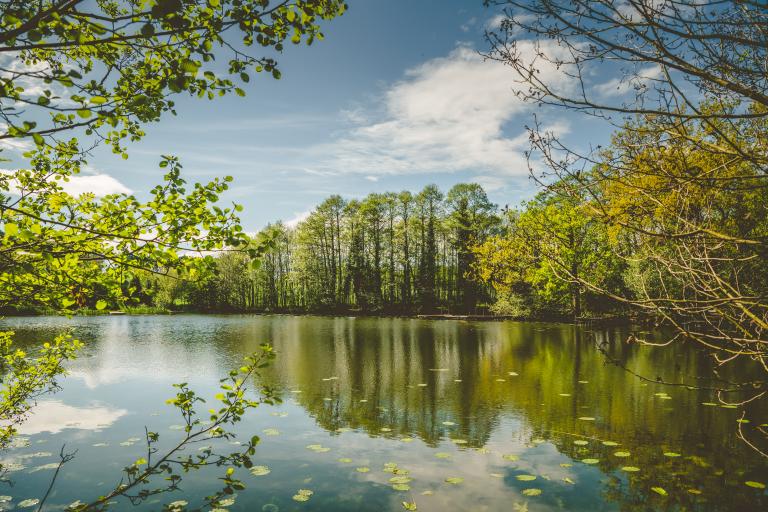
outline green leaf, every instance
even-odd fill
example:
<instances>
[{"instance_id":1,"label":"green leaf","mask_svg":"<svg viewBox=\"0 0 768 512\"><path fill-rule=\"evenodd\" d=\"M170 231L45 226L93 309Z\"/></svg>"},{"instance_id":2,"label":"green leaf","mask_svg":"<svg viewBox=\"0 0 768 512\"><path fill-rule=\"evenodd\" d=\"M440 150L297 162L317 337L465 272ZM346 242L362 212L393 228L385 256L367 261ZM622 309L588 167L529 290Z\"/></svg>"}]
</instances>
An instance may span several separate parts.
<instances>
[{"instance_id":1,"label":"green leaf","mask_svg":"<svg viewBox=\"0 0 768 512\"><path fill-rule=\"evenodd\" d=\"M668 494L666 490L661 487L652 487L651 490L652 491L662 496L668 496Z\"/></svg>"},{"instance_id":2,"label":"green leaf","mask_svg":"<svg viewBox=\"0 0 768 512\"><path fill-rule=\"evenodd\" d=\"M103 300L98 300L95 305L95 308L98 310L102 310L106 308L107 306L107 302Z\"/></svg>"},{"instance_id":3,"label":"green leaf","mask_svg":"<svg viewBox=\"0 0 768 512\"><path fill-rule=\"evenodd\" d=\"M6 237L18 235L18 225L14 223L6 223L4 227L5 235Z\"/></svg>"}]
</instances>

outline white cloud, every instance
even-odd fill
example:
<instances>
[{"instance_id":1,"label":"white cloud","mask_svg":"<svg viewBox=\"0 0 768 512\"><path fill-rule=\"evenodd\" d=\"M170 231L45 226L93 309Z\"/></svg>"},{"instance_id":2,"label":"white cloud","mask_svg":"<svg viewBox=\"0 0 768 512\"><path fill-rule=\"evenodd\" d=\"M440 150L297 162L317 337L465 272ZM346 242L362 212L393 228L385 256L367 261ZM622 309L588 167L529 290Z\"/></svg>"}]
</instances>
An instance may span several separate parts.
<instances>
[{"instance_id":1,"label":"white cloud","mask_svg":"<svg viewBox=\"0 0 768 512\"><path fill-rule=\"evenodd\" d=\"M307 211L296 213L294 217L284 222L285 227L294 228L296 227L310 216L312 212L311 210L307 210Z\"/></svg>"},{"instance_id":2,"label":"white cloud","mask_svg":"<svg viewBox=\"0 0 768 512\"><path fill-rule=\"evenodd\" d=\"M361 173L368 176L481 170L485 175L520 176L529 172L524 153L529 144L524 127L534 106L519 99L514 92L518 85L511 70L498 62L485 60L471 48L460 46L445 57L431 60L406 72L404 79L392 85L383 96L385 116L377 121L354 127L332 144L311 148L316 153L317 169L349 173ZM563 72L543 62L538 68L543 79L557 82L561 88L570 87L571 81L565 80ZM538 49L532 41L519 41L517 47L532 63ZM553 52L561 51L555 45L548 45L542 51Z\"/></svg>"},{"instance_id":3,"label":"white cloud","mask_svg":"<svg viewBox=\"0 0 768 512\"><path fill-rule=\"evenodd\" d=\"M95 196L100 197L111 194L120 193L130 194L132 191L118 180L107 174L82 174L70 177L68 182L60 182L62 189L69 194L73 196L78 196L85 193L93 193Z\"/></svg>"},{"instance_id":4,"label":"white cloud","mask_svg":"<svg viewBox=\"0 0 768 512\"><path fill-rule=\"evenodd\" d=\"M120 193L131 194L132 190L110 175L102 173L88 166L83 169L81 174L70 176L68 181L57 180L58 184L64 192L76 197L86 193L91 193L98 197L102 197L106 195ZM2 184L9 194L19 195L20 191L18 187L18 182L14 176L17 171L10 169L0 169L0 174L4 175L8 177L7 181Z\"/></svg>"}]
</instances>

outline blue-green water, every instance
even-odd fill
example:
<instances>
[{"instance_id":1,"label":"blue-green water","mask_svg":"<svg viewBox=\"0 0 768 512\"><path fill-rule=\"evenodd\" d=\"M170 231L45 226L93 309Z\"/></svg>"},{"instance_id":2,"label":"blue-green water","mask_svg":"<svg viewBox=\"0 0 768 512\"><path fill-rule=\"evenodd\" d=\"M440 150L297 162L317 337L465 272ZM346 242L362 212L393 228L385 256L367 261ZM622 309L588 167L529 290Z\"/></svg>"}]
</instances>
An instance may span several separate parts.
<instances>
[{"instance_id":1,"label":"blue-green water","mask_svg":"<svg viewBox=\"0 0 768 512\"><path fill-rule=\"evenodd\" d=\"M403 510L402 501L415 503L420 511L611 510L768 510L768 493L744 482L768 483L768 462L737 437L737 420L745 413L744 433L759 442L759 426L768 422L768 409L762 401L731 409L718 405L713 392L644 382L624 369L608 364L596 346L600 343L627 368L651 378L707 386L711 375L709 360L692 347L657 349L624 344L627 330L594 330L562 324L272 316L176 316L49 318L5 318L0 329L16 331L21 343L31 346L69 328L86 345L56 394L43 398L21 430L19 445L0 456L8 470L0 494L11 498L0 506L8 510L29 499L41 499L48 488L60 450L77 451L73 460L62 467L44 510L60 510L77 499L87 503L118 485L122 469L144 454L144 426L160 433L163 447L182 437L180 416L164 400L174 394L171 384L184 381L205 397L214 396L220 378L263 342L274 344L278 357L259 379L278 388L285 403L252 411L236 428L242 439L261 436L254 464L268 466L270 473L258 477L241 468L236 474L248 487L235 495L229 511ZM162 510L164 504L185 499L193 509L218 488L221 467L185 475L179 491L150 499L137 506L123 500L113 510ZM408 471L407 491L394 489L387 463ZM722 377L746 375L748 368L723 369ZM314 492L305 503L293 500L300 488Z\"/></svg>"}]
</instances>

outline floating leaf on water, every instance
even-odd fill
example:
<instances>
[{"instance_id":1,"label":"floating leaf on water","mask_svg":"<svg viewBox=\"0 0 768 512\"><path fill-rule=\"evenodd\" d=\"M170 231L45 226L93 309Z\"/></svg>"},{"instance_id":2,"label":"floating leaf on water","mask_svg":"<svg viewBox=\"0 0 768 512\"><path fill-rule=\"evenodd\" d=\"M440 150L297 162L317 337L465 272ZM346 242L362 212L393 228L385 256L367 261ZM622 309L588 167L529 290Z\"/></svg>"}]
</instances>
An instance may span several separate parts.
<instances>
[{"instance_id":1,"label":"floating leaf on water","mask_svg":"<svg viewBox=\"0 0 768 512\"><path fill-rule=\"evenodd\" d=\"M522 503L522 504L515 502L513 505L513 510L516 512L527 512L529 511L528 507L527 502Z\"/></svg>"},{"instance_id":2,"label":"floating leaf on water","mask_svg":"<svg viewBox=\"0 0 768 512\"><path fill-rule=\"evenodd\" d=\"M573 444L579 446L585 446L589 444L589 442L585 440L577 440L573 441Z\"/></svg>"},{"instance_id":3,"label":"floating leaf on water","mask_svg":"<svg viewBox=\"0 0 768 512\"><path fill-rule=\"evenodd\" d=\"M624 466L620 469L623 471L628 472L636 472L640 471L640 468L633 466Z\"/></svg>"},{"instance_id":4,"label":"floating leaf on water","mask_svg":"<svg viewBox=\"0 0 768 512\"><path fill-rule=\"evenodd\" d=\"M224 498L226 499L219 500L217 503L218 506L223 507L229 507L235 504L235 499L233 498Z\"/></svg>"},{"instance_id":5,"label":"floating leaf on water","mask_svg":"<svg viewBox=\"0 0 768 512\"><path fill-rule=\"evenodd\" d=\"M343 457L338 459L337 458L338 462L345 463L349 463L353 462L351 458L349 458Z\"/></svg>"},{"instance_id":6,"label":"floating leaf on water","mask_svg":"<svg viewBox=\"0 0 768 512\"><path fill-rule=\"evenodd\" d=\"M292 497L293 501L301 502L305 502L309 500L310 496L308 495L301 494L297 494Z\"/></svg>"},{"instance_id":7,"label":"floating leaf on water","mask_svg":"<svg viewBox=\"0 0 768 512\"><path fill-rule=\"evenodd\" d=\"M435 452L435 457L441 459L447 459L451 457L451 455L450 453L442 452L437 452L436 454Z\"/></svg>"},{"instance_id":8,"label":"floating leaf on water","mask_svg":"<svg viewBox=\"0 0 768 512\"><path fill-rule=\"evenodd\" d=\"M583 421L595 421L595 418L593 417L589 417L585 416L583 417L579 417L578 420Z\"/></svg>"},{"instance_id":9,"label":"floating leaf on water","mask_svg":"<svg viewBox=\"0 0 768 512\"><path fill-rule=\"evenodd\" d=\"M566 483L573 485L576 483L572 480L572 479L568 477L564 477L562 480Z\"/></svg>"},{"instance_id":10,"label":"floating leaf on water","mask_svg":"<svg viewBox=\"0 0 768 512\"><path fill-rule=\"evenodd\" d=\"M403 492L408 491L410 490L410 486L406 484L395 484L391 486L394 490Z\"/></svg>"},{"instance_id":11,"label":"floating leaf on water","mask_svg":"<svg viewBox=\"0 0 768 512\"><path fill-rule=\"evenodd\" d=\"M6 503L12 501L12 496L2 495L4 496L0 496L0 503Z\"/></svg>"},{"instance_id":12,"label":"floating leaf on water","mask_svg":"<svg viewBox=\"0 0 768 512\"><path fill-rule=\"evenodd\" d=\"M504 478L505 475L500 473L491 473L489 474L491 477L498 478Z\"/></svg>"},{"instance_id":13,"label":"floating leaf on water","mask_svg":"<svg viewBox=\"0 0 768 512\"><path fill-rule=\"evenodd\" d=\"M275 436L280 435L280 431L274 428L268 428L263 430L263 433L268 436Z\"/></svg>"},{"instance_id":14,"label":"floating leaf on water","mask_svg":"<svg viewBox=\"0 0 768 512\"><path fill-rule=\"evenodd\" d=\"M446 426L452 426L456 425L456 423L451 421L443 421L442 424Z\"/></svg>"},{"instance_id":15,"label":"floating leaf on water","mask_svg":"<svg viewBox=\"0 0 768 512\"><path fill-rule=\"evenodd\" d=\"M596 464L599 462L599 459L590 458L586 458L581 460L582 463L591 465Z\"/></svg>"},{"instance_id":16,"label":"floating leaf on water","mask_svg":"<svg viewBox=\"0 0 768 512\"><path fill-rule=\"evenodd\" d=\"M35 498L31 499L26 499L18 503L17 507L20 508L25 508L34 506L38 504L40 500Z\"/></svg>"},{"instance_id":17,"label":"floating leaf on water","mask_svg":"<svg viewBox=\"0 0 768 512\"><path fill-rule=\"evenodd\" d=\"M264 476L270 473L271 471L269 467L264 465L261 465L257 466L253 466L250 470L251 474L255 476Z\"/></svg>"},{"instance_id":18,"label":"floating leaf on water","mask_svg":"<svg viewBox=\"0 0 768 512\"><path fill-rule=\"evenodd\" d=\"M430 490L426 490L422 492L421 495L426 496L431 496L435 493L434 492Z\"/></svg>"},{"instance_id":19,"label":"floating leaf on water","mask_svg":"<svg viewBox=\"0 0 768 512\"><path fill-rule=\"evenodd\" d=\"M673 458L680 457L681 455L681 454L674 452L665 452L662 454L666 457Z\"/></svg>"},{"instance_id":20,"label":"floating leaf on water","mask_svg":"<svg viewBox=\"0 0 768 512\"><path fill-rule=\"evenodd\" d=\"M616 451L618 452L614 452L613 456L623 458L628 457L631 455L630 452L624 451Z\"/></svg>"},{"instance_id":21,"label":"floating leaf on water","mask_svg":"<svg viewBox=\"0 0 768 512\"><path fill-rule=\"evenodd\" d=\"M453 485L457 485L463 482L465 480L461 477L449 477L445 479L445 483L446 482Z\"/></svg>"},{"instance_id":22,"label":"floating leaf on water","mask_svg":"<svg viewBox=\"0 0 768 512\"><path fill-rule=\"evenodd\" d=\"M403 501L401 503L404 509L410 511L416 511L418 510L417 506L415 502L409 502Z\"/></svg>"},{"instance_id":23,"label":"floating leaf on water","mask_svg":"<svg viewBox=\"0 0 768 512\"><path fill-rule=\"evenodd\" d=\"M601 443L605 446L613 447L619 445L619 443L611 441L604 441Z\"/></svg>"},{"instance_id":24,"label":"floating leaf on water","mask_svg":"<svg viewBox=\"0 0 768 512\"><path fill-rule=\"evenodd\" d=\"M357 467L356 470L357 472L362 473L366 473L370 471L370 468L368 467Z\"/></svg>"},{"instance_id":25,"label":"floating leaf on water","mask_svg":"<svg viewBox=\"0 0 768 512\"><path fill-rule=\"evenodd\" d=\"M406 484L412 481L412 479L406 476L395 476L391 478L390 477L389 482L393 484Z\"/></svg>"},{"instance_id":26,"label":"floating leaf on water","mask_svg":"<svg viewBox=\"0 0 768 512\"><path fill-rule=\"evenodd\" d=\"M568 468L572 467L572 464L570 463L559 463L560 467L564 468Z\"/></svg>"},{"instance_id":27,"label":"floating leaf on water","mask_svg":"<svg viewBox=\"0 0 768 512\"><path fill-rule=\"evenodd\" d=\"M502 458L508 461L514 462L519 460L519 456L518 455L510 454L504 454L503 456L502 454Z\"/></svg>"},{"instance_id":28,"label":"floating leaf on water","mask_svg":"<svg viewBox=\"0 0 768 512\"><path fill-rule=\"evenodd\" d=\"M399 440L406 443L414 442L413 441L415 440L412 438L408 437L404 437Z\"/></svg>"},{"instance_id":29,"label":"floating leaf on water","mask_svg":"<svg viewBox=\"0 0 768 512\"><path fill-rule=\"evenodd\" d=\"M542 444L546 442L546 440L545 439L537 438L532 440L532 443L537 444Z\"/></svg>"},{"instance_id":30,"label":"floating leaf on water","mask_svg":"<svg viewBox=\"0 0 768 512\"><path fill-rule=\"evenodd\" d=\"M533 488L527 488L529 489L524 489L522 492L523 495L531 497L538 496L542 494L542 493L541 489Z\"/></svg>"},{"instance_id":31,"label":"floating leaf on water","mask_svg":"<svg viewBox=\"0 0 768 512\"><path fill-rule=\"evenodd\" d=\"M745 484L746 485L753 488L760 489L764 489L766 488L766 484L760 482L752 481L746 481Z\"/></svg>"},{"instance_id":32,"label":"floating leaf on water","mask_svg":"<svg viewBox=\"0 0 768 512\"><path fill-rule=\"evenodd\" d=\"M652 491L662 496L668 496L668 494L666 490L664 488L660 487L651 487L651 491Z\"/></svg>"},{"instance_id":33,"label":"floating leaf on water","mask_svg":"<svg viewBox=\"0 0 768 512\"><path fill-rule=\"evenodd\" d=\"M311 445L307 445L306 448L313 451L318 449L322 448L322 445L320 444L309 444Z\"/></svg>"},{"instance_id":34,"label":"floating leaf on water","mask_svg":"<svg viewBox=\"0 0 768 512\"><path fill-rule=\"evenodd\" d=\"M451 443L452 442L455 444L463 445L468 443L468 441L463 439L451 439Z\"/></svg>"},{"instance_id":35,"label":"floating leaf on water","mask_svg":"<svg viewBox=\"0 0 768 512\"><path fill-rule=\"evenodd\" d=\"M188 502L184 500L178 500L168 504L168 508L172 510L180 510L187 506Z\"/></svg>"},{"instance_id":36,"label":"floating leaf on water","mask_svg":"<svg viewBox=\"0 0 768 512\"><path fill-rule=\"evenodd\" d=\"M517 480L522 481L531 481L536 480L537 477L534 475L526 474L516 475Z\"/></svg>"}]
</instances>

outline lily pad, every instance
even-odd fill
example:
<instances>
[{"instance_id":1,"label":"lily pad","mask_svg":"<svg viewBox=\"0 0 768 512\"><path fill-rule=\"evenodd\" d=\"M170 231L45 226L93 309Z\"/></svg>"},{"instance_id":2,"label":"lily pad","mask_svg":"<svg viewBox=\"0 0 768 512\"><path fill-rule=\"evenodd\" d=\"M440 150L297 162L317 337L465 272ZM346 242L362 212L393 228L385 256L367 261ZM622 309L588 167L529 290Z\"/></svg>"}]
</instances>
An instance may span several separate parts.
<instances>
[{"instance_id":1,"label":"lily pad","mask_svg":"<svg viewBox=\"0 0 768 512\"><path fill-rule=\"evenodd\" d=\"M451 455L450 453L442 452L437 452L436 454L435 452L435 457L441 459L447 459L451 457Z\"/></svg>"},{"instance_id":2,"label":"lily pad","mask_svg":"<svg viewBox=\"0 0 768 512\"><path fill-rule=\"evenodd\" d=\"M395 484L391 486L394 490L403 492L408 491L410 490L410 486L406 484Z\"/></svg>"},{"instance_id":3,"label":"lily pad","mask_svg":"<svg viewBox=\"0 0 768 512\"><path fill-rule=\"evenodd\" d=\"M661 487L651 487L651 491L652 491L662 496L668 496L668 494L666 490Z\"/></svg>"},{"instance_id":4,"label":"lily pad","mask_svg":"<svg viewBox=\"0 0 768 512\"><path fill-rule=\"evenodd\" d=\"M765 489L766 487L767 486L763 483L754 481L746 481L745 484L746 485L753 488L760 489Z\"/></svg>"},{"instance_id":5,"label":"lily pad","mask_svg":"<svg viewBox=\"0 0 768 512\"><path fill-rule=\"evenodd\" d=\"M268 428L263 430L263 433L268 436L275 436L280 435L280 431L274 428Z\"/></svg>"},{"instance_id":6,"label":"lily pad","mask_svg":"<svg viewBox=\"0 0 768 512\"><path fill-rule=\"evenodd\" d=\"M619 445L619 443L612 441L602 441L602 444L605 446L614 447Z\"/></svg>"},{"instance_id":7,"label":"lily pad","mask_svg":"<svg viewBox=\"0 0 768 512\"><path fill-rule=\"evenodd\" d=\"M514 462L519 460L519 456L518 455L510 454L505 454L501 456L503 457L502 458L508 461Z\"/></svg>"},{"instance_id":8,"label":"lily pad","mask_svg":"<svg viewBox=\"0 0 768 512\"><path fill-rule=\"evenodd\" d=\"M412 481L412 479L406 476L396 476L389 479L389 482L393 484L406 484Z\"/></svg>"},{"instance_id":9,"label":"lily pad","mask_svg":"<svg viewBox=\"0 0 768 512\"><path fill-rule=\"evenodd\" d=\"M529 488L522 491L522 494L526 496L533 497L538 496L542 494L542 490L541 489L533 488Z\"/></svg>"},{"instance_id":10,"label":"lily pad","mask_svg":"<svg viewBox=\"0 0 768 512\"><path fill-rule=\"evenodd\" d=\"M618 451L613 454L616 457L625 458L630 456L631 455L630 452L624 451Z\"/></svg>"},{"instance_id":11,"label":"lily pad","mask_svg":"<svg viewBox=\"0 0 768 512\"><path fill-rule=\"evenodd\" d=\"M620 469L623 471L628 472L639 472L640 470L640 468L633 466L624 466Z\"/></svg>"},{"instance_id":12,"label":"lily pad","mask_svg":"<svg viewBox=\"0 0 768 512\"><path fill-rule=\"evenodd\" d=\"M589 442L585 440L576 440L572 443L575 445L580 446L585 446L589 444Z\"/></svg>"},{"instance_id":13,"label":"lily pad","mask_svg":"<svg viewBox=\"0 0 768 512\"><path fill-rule=\"evenodd\" d=\"M415 502L409 502L403 501L401 503L404 509L410 511L416 511L418 510L417 506Z\"/></svg>"},{"instance_id":14,"label":"lily pad","mask_svg":"<svg viewBox=\"0 0 768 512\"><path fill-rule=\"evenodd\" d=\"M250 470L251 474L255 476L264 476L270 473L271 471L269 467L264 465L261 465L257 466L253 466Z\"/></svg>"},{"instance_id":15,"label":"lily pad","mask_svg":"<svg viewBox=\"0 0 768 512\"><path fill-rule=\"evenodd\" d=\"M350 458L343 457L338 459L337 458L338 462L345 463L351 463L352 461L352 459Z\"/></svg>"},{"instance_id":16,"label":"lily pad","mask_svg":"<svg viewBox=\"0 0 768 512\"><path fill-rule=\"evenodd\" d=\"M590 458L586 458L581 460L581 462L585 464L592 465L599 463L599 459Z\"/></svg>"},{"instance_id":17,"label":"lily pad","mask_svg":"<svg viewBox=\"0 0 768 512\"><path fill-rule=\"evenodd\" d=\"M536 480L537 477L535 475L525 474L521 474L523 475L518 475L516 476L517 480L522 481L531 481Z\"/></svg>"},{"instance_id":18,"label":"lily pad","mask_svg":"<svg viewBox=\"0 0 768 512\"><path fill-rule=\"evenodd\" d=\"M465 480L461 477L449 477L445 479L445 483L446 482L453 485L457 485L463 482Z\"/></svg>"},{"instance_id":19,"label":"lily pad","mask_svg":"<svg viewBox=\"0 0 768 512\"><path fill-rule=\"evenodd\" d=\"M20 508L25 508L34 506L38 504L40 500L35 498L31 499L26 499L18 503L17 507Z\"/></svg>"},{"instance_id":20,"label":"lily pad","mask_svg":"<svg viewBox=\"0 0 768 512\"><path fill-rule=\"evenodd\" d=\"M565 477L561 480L563 480L563 482L573 485L576 483L569 477Z\"/></svg>"},{"instance_id":21,"label":"lily pad","mask_svg":"<svg viewBox=\"0 0 768 512\"><path fill-rule=\"evenodd\" d=\"M357 472L362 473L366 473L370 471L370 468L368 467L362 466L364 467L357 467L356 470Z\"/></svg>"}]
</instances>

